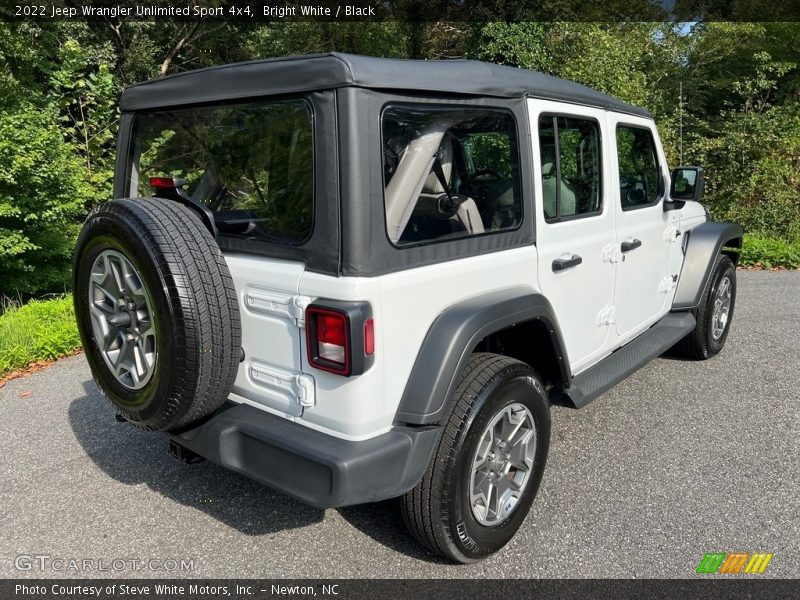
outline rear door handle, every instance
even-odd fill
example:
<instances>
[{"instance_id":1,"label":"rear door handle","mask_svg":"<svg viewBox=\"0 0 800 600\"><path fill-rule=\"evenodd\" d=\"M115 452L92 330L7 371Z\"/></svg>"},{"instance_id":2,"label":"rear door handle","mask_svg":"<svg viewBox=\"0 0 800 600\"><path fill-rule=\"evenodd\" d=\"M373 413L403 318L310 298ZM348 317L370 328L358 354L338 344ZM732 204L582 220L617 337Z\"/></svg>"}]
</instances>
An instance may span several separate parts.
<instances>
[{"instance_id":1,"label":"rear door handle","mask_svg":"<svg viewBox=\"0 0 800 600\"><path fill-rule=\"evenodd\" d=\"M582 264L582 257L578 255L573 254L568 258L561 258L555 259L552 263L552 270L555 272L562 271L576 266Z\"/></svg>"},{"instance_id":2,"label":"rear door handle","mask_svg":"<svg viewBox=\"0 0 800 600\"><path fill-rule=\"evenodd\" d=\"M641 240L637 239L633 239L628 241L623 241L621 244L621 252L626 253L640 247L642 244Z\"/></svg>"}]
</instances>

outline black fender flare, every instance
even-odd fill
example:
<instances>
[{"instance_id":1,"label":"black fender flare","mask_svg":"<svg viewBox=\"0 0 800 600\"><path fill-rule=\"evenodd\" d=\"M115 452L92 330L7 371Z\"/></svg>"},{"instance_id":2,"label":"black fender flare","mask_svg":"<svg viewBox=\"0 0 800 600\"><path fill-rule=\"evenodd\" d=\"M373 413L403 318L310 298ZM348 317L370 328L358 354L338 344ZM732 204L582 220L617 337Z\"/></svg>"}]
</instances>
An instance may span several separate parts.
<instances>
[{"instance_id":1,"label":"black fender flare","mask_svg":"<svg viewBox=\"0 0 800 600\"><path fill-rule=\"evenodd\" d=\"M672 311L689 310L694 309L700 304L703 292L711 275L717 257L725 246L736 240L739 246L743 235L743 228L737 224L708 221L686 232L688 238L685 248L684 259L672 305Z\"/></svg>"},{"instance_id":2,"label":"black fender flare","mask_svg":"<svg viewBox=\"0 0 800 600\"><path fill-rule=\"evenodd\" d=\"M556 358L563 383L568 386L571 376L565 348L559 327L551 304L542 294L532 292L529 288L515 287L470 298L450 306L437 317L426 334L407 383L395 418L395 422L416 425L434 424L441 421L447 408L447 402L458 383L458 377L465 367L475 346L486 336L530 320L540 320L545 326L556 354Z\"/></svg>"}]
</instances>

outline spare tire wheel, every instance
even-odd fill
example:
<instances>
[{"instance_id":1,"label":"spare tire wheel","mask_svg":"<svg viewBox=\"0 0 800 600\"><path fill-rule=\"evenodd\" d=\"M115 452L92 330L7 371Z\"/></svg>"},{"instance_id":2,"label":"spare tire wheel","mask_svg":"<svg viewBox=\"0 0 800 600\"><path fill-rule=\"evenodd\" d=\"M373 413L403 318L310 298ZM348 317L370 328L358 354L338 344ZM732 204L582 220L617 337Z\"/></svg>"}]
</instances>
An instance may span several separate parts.
<instances>
[{"instance_id":1,"label":"spare tire wheel","mask_svg":"<svg viewBox=\"0 0 800 600\"><path fill-rule=\"evenodd\" d=\"M240 359L241 329L237 296L225 259L215 241L195 213L178 203L162 199L124 199L106 202L91 212L80 233L74 255L74 303L79 332L94 379L119 412L130 422L145 429L161 431L179 429L215 411L225 402L235 379Z\"/></svg>"}]
</instances>

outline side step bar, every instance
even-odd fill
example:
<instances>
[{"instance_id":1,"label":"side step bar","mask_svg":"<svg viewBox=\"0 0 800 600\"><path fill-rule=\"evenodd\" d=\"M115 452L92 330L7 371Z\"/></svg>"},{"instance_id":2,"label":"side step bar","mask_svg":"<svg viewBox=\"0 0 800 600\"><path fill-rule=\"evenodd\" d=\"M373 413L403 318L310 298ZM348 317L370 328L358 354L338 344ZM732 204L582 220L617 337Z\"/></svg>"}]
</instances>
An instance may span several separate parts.
<instances>
[{"instance_id":1,"label":"side step bar","mask_svg":"<svg viewBox=\"0 0 800 600\"><path fill-rule=\"evenodd\" d=\"M568 389L553 388L550 393L550 399L553 403L581 408L607 391L650 361L665 352L694 329L696 322L693 315L687 311L668 314L648 330L595 365L573 378L571 385Z\"/></svg>"}]
</instances>

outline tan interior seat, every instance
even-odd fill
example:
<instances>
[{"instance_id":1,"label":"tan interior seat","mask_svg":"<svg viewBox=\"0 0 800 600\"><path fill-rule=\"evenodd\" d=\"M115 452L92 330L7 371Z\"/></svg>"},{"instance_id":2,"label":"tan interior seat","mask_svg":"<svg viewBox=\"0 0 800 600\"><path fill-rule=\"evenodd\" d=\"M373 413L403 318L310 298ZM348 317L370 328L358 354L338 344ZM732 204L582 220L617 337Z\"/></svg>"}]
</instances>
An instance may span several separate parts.
<instances>
[{"instance_id":1,"label":"tan interior seat","mask_svg":"<svg viewBox=\"0 0 800 600\"><path fill-rule=\"evenodd\" d=\"M547 162L542 165L542 202L545 215L549 218L556 216L556 190L557 180L555 168L553 162ZM560 187L561 201L561 216L570 216L575 214L576 208L576 194L569 184L562 179Z\"/></svg>"},{"instance_id":2,"label":"tan interior seat","mask_svg":"<svg viewBox=\"0 0 800 600\"><path fill-rule=\"evenodd\" d=\"M465 228L469 234L475 234L484 233L484 228L481 216L476 203L473 198L468 198L461 203L455 217ZM444 187L432 167L430 172L425 179L419 201L438 202L440 196L445 193ZM440 145L439 153L440 161L445 180L450 182L454 163L452 140L445 136Z\"/></svg>"},{"instance_id":3,"label":"tan interior seat","mask_svg":"<svg viewBox=\"0 0 800 600\"><path fill-rule=\"evenodd\" d=\"M453 150L452 141L445 136L449 123L434 123L408 144L395 171L385 190L387 230L391 241L396 244L400 239L418 202L436 202L445 191L433 168L438 153L445 179L450 181L453 167ZM455 217L461 222L470 234L484 233L484 227L475 201L469 197L460 206Z\"/></svg>"}]
</instances>

